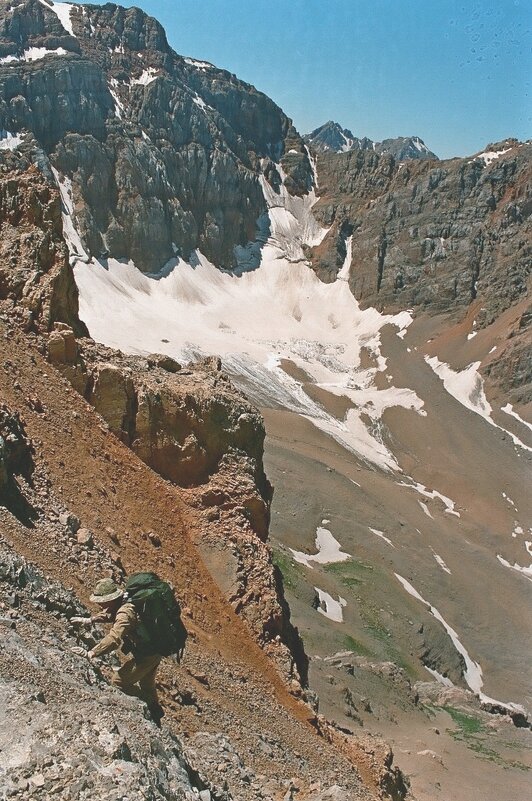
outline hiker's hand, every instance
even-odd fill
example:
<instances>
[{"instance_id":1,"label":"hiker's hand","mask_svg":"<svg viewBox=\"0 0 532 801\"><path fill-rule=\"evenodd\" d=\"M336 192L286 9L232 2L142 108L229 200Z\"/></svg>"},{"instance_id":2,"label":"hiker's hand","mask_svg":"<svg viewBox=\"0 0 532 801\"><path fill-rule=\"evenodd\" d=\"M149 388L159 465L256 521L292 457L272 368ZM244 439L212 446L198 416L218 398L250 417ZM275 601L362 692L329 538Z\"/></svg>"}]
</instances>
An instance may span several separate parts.
<instances>
[{"instance_id":1,"label":"hiker's hand","mask_svg":"<svg viewBox=\"0 0 532 801\"><path fill-rule=\"evenodd\" d=\"M94 623L103 622L109 622L110 618L110 614L106 611L102 611L91 616L90 621L90 622Z\"/></svg>"},{"instance_id":2,"label":"hiker's hand","mask_svg":"<svg viewBox=\"0 0 532 801\"><path fill-rule=\"evenodd\" d=\"M91 662L95 660L95 656L92 651L93 650L88 650L80 646L75 646L70 649L72 653L73 653L79 656L87 658Z\"/></svg>"},{"instance_id":3,"label":"hiker's hand","mask_svg":"<svg viewBox=\"0 0 532 801\"><path fill-rule=\"evenodd\" d=\"M72 653L73 653L78 656L83 657L87 657L89 652L84 648L80 646L75 646L70 649Z\"/></svg>"}]
</instances>

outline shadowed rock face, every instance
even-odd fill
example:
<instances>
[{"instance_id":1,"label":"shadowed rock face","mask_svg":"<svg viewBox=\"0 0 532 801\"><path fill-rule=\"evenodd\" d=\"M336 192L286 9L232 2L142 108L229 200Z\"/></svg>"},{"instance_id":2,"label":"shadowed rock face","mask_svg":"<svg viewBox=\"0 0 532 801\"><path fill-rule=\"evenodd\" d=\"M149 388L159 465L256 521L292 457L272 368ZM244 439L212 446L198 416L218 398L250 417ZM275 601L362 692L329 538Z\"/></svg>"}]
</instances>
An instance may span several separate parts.
<instances>
[{"instance_id":1,"label":"shadowed rock face","mask_svg":"<svg viewBox=\"0 0 532 801\"><path fill-rule=\"evenodd\" d=\"M140 270L154 272L177 253L187 257L197 247L219 266L234 265L234 247L255 238L257 219L266 208L258 176L271 159L277 161L283 156L287 135L297 141L301 156L286 166L296 174L291 192L310 182L310 162L289 120L270 99L230 74L207 64L180 57L169 47L161 25L137 9L125 9L109 4L103 7L73 6L70 19L74 36L64 29L55 13L39 0L25 0L11 10L9 2L0 0L0 57L13 59L0 65L0 128L10 131L32 131L61 175L72 179L75 220L89 254L99 256L103 251L117 258L132 259ZM37 60L23 61L31 47L57 51Z\"/></svg>"}]
</instances>

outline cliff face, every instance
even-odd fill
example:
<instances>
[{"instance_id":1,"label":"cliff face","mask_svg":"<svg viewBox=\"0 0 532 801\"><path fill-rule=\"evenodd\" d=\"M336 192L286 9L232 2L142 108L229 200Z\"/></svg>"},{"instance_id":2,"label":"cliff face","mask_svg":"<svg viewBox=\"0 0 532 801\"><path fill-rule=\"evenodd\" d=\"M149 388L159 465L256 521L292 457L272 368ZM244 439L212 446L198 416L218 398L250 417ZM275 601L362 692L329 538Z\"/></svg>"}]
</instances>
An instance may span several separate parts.
<instances>
[{"instance_id":1,"label":"cliff face","mask_svg":"<svg viewBox=\"0 0 532 801\"><path fill-rule=\"evenodd\" d=\"M529 269L530 213L532 205L530 190L532 146L509 142L507 146L492 146L500 155L489 163L480 158L434 163L427 161L399 165L392 157L382 157L360 153L324 156L319 159L320 200L314 210L322 223L334 226L321 248L313 257L315 269L325 281L335 277L337 266L337 233L353 233L353 254L349 281L354 294L365 305L429 308L432 312L451 311L481 296L487 305L483 321L487 324L525 293Z\"/></svg>"},{"instance_id":2,"label":"cliff face","mask_svg":"<svg viewBox=\"0 0 532 801\"><path fill-rule=\"evenodd\" d=\"M352 237L352 257L349 269L349 286L363 307L394 309L412 308L432 314L447 313L458 319L477 300L476 324L479 329L491 325L510 307L523 302L523 312L507 336L513 340L490 369L493 378L508 389L507 373L513 372L512 388L521 387L523 391L514 400L526 403L532 379L532 366L526 352L531 320L526 301L530 283L531 247L531 145L510 141L490 146L478 157L440 162L422 161L399 163L392 157L359 152L320 155L318 161L320 200L313 210L321 223L332 227L323 242L309 253L314 270L324 282L334 281L346 258L348 237Z\"/></svg>"},{"instance_id":3,"label":"cliff face","mask_svg":"<svg viewBox=\"0 0 532 801\"><path fill-rule=\"evenodd\" d=\"M63 238L59 192L37 167L24 157L9 154L0 161L0 305L8 313L17 315L26 330L37 329L48 331L57 320L70 324L79 336L88 333L78 317L78 294L68 262L68 251Z\"/></svg>"},{"instance_id":4,"label":"cliff face","mask_svg":"<svg viewBox=\"0 0 532 801\"><path fill-rule=\"evenodd\" d=\"M70 6L70 11L59 15L42 0L26 0L12 7L8 0L0 1L0 127L11 132L32 132L71 191L76 225L87 253L130 259L143 271L158 271L176 252L187 257L197 247L218 266L232 267L235 263L234 248L255 239L257 218L266 210L259 178L265 163L282 158L287 137L298 141L301 154L287 169L302 170L310 181L310 162L286 115L267 97L229 73L208 64L179 56L167 44L162 26L139 10L113 6Z\"/></svg>"}]
</instances>

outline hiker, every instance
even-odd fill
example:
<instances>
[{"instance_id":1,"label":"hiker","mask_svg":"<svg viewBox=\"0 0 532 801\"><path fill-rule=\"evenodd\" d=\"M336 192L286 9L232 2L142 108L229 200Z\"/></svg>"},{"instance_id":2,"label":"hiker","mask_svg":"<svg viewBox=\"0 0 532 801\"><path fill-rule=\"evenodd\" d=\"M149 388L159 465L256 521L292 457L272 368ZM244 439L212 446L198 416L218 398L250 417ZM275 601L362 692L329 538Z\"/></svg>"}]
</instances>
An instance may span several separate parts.
<instances>
[{"instance_id":1,"label":"hiker","mask_svg":"<svg viewBox=\"0 0 532 801\"><path fill-rule=\"evenodd\" d=\"M161 654L155 653L141 641L139 634L140 622L134 605L123 591L108 577L98 582L90 599L104 612L92 617L93 622L113 622L111 630L87 655L89 659L102 656L118 649L127 659L113 675L113 684L129 695L135 695L146 702L154 722L159 724L164 712L158 701L155 680L157 669L162 658Z\"/></svg>"}]
</instances>

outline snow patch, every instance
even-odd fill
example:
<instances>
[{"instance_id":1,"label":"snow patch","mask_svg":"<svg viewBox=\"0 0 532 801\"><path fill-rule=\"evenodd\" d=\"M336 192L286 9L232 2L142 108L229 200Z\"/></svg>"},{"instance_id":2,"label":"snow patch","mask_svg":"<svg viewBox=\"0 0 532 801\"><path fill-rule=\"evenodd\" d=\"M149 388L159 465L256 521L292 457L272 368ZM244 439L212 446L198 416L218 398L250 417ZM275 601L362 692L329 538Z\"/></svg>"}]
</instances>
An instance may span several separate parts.
<instances>
[{"instance_id":1,"label":"snow patch","mask_svg":"<svg viewBox=\"0 0 532 801\"><path fill-rule=\"evenodd\" d=\"M290 549L296 562L303 564L312 569L310 562L314 562L318 564L328 564L346 561L351 555L342 551L340 544L334 537L329 530L320 526L316 531L315 545L317 549L317 553L312 555L297 551L291 548Z\"/></svg>"},{"instance_id":2,"label":"snow patch","mask_svg":"<svg viewBox=\"0 0 532 801\"><path fill-rule=\"evenodd\" d=\"M125 108L116 91L119 84L118 80L114 78L111 78L108 83L109 91L114 100L115 104L115 116L120 119L122 119L122 116L125 111Z\"/></svg>"},{"instance_id":3,"label":"snow patch","mask_svg":"<svg viewBox=\"0 0 532 801\"><path fill-rule=\"evenodd\" d=\"M46 8L56 14L63 27L69 34L74 35L71 20L71 13L73 6L73 4L52 2L52 0L39 0L40 3Z\"/></svg>"},{"instance_id":4,"label":"snow patch","mask_svg":"<svg viewBox=\"0 0 532 801\"><path fill-rule=\"evenodd\" d=\"M503 407L501 407L501 411L502 411L518 420L521 424L525 426L532 431L532 425L519 416L513 409L512 404L508 403Z\"/></svg>"},{"instance_id":5,"label":"snow patch","mask_svg":"<svg viewBox=\"0 0 532 801\"><path fill-rule=\"evenodd\" d=\"M513 703L504 703L489 697L482 693L481 689L483 685L482 670L480 665L472 659L460 640L456 632L444 619L437 609L424 599L406 579L395 572L396 577L408 593L426 606L434 618L438 620L443 626L451 639L456 649L463 657L466 667L464 678L470 689L478 696L481 701L498 705L513 711L524 712L523 706Z\"/></svg>"},{"instance_id":6,"label":"snow patch","mask_svg":"<svg viewBox=\"0 0 532 801\"><path fill-rule=\"evenodd\" d=\"M513 148L509 148L504 149L497 151L485 151L477 155L474 159L480 159L484 161L485 166L489 166L492 162L496 160L509 151Z\"/></svg>"},{"instance_id":7,"label":"snow patch","mask_svg":"<svg viewBox=\"0 0 532 801\"><path fill-rule=\"evenodd\" d=\"M451 514L460 518L460 513L455 510L455 502L448 497L436 490L428 490L425 485L415 482L411 484L406 482L397 482L398 485L413 489L423 496L432 499L438 498L444 504L446 513Z\"/></svg>"},{"instance_id":8,"label":"snow patch","mask_svg":"<svg viewBox=\"0 0 532 801\"><path fill-rule=\"evenodd\" d=\"M392 547L395 548L395 546L391 540L387 537L386 537L382 531L369 527L368 527L370 531L383 540Z\"/></svg>"},{"instance_id":9,"label":"snow patch","mask_svg":"<svg viewBox=\"0 0 532 801\"><path fill-rule=\"evenodd\" d=\"M517 563L512 564L501 556L502 555L497 554L497 558L500 563L506 567L518 572L524 574L526 578L530 581L532 581L532 564L527 567L521 566Z\"/></svg>"},{"instance_id":10,"label":"snow patch","mask_svg":"<svg viewBox=\"0 0 532 801\"><path fill-rule=\"evenodd\" d=\"M20 57L11 55L0 58L0 64L28 62L39 60L50 55L57 56L72 55L68 51L61 47L51 50L44 47L31 47L24 51Z\"/></svg>"},{"instance_id":11,"label":"snow patch","mask_svg":"<svg viewBox=\"0 0 532 801\"><path fill-rule=\"evenodd\" d=\"M419 504L423 511L430 519L434 520L434 519L428 508L427 504L421 501L418 501Z\"/></svg>"},{"instance_id":12,"label":"snow patch","mask_svg":"<svg viewBox=\"0 0 532 801\"><path fill-rule=\"evenodd\" d=\"M491 416L492 408L487 400L484 391L482 378L478 372L480 361L473 362L461 371L453 371L447 363L440 362L436 356L432 357L425 356L425 361L442 381L447 392L467 408L484 418L490 425L503 431L511 438L515 445L532 452L532 448L523 443L516 435L494 422Z\"/></svg>"},{"instance_id":13,"label":"snow patch","mask_svg":"<svg viewBox=\"0 0 532 801\"><path fill-rule=\"evenodd\" d=\"M330 595L324 591L316 587L314 588L318 595L320 605L318 606L317 611L324 616L335 622L342 623L343 621L343 613L342 608L347 606L347 601L340 596L337 602L331 595Z\"/></svg>"},{"instance_id":14,"label":"snow patch","mask_svg":"<svg viewBox=\"0 0 532 801\"><path fill-rule=\"evenodd\" d=\"M152 67L148 67L148 68L143 70L143 71L139 77L131 80L131 85L138 85L147 86L156 80L159 75L158 70Z\"/></svg>"},{"instance_id":15,"label":"snow patch","mask_svg":"<svg viewBox=\"0 0 532 801\"><path fill-rule=\"evenodd\" d=\"M445 562L441 556L431 549L435 560L442 569L444 571L451 575L451 571L447 566Z\"/></svg>"},{"instance_id":16,"label":"snow patch","mask_svg":"<svg viewBox=\"0 0 532 801\"><path fill-rule=\"evenodd\" d=\"M215 67L211 63L203 61L199 61L194 59L188 58L184 58L185 63L198 69L202 71L209 69L213 69Z\"/></svg>"},{"instance_id":17,"label":"snow patch","mask_svg":"<svg viewBox=\"0 0 532 801\"><path fill-rule=\"evenodd\" d=\"M4 129L0 129L0 150L8 150L15 151L19 145L23 143L23 137L17 134L12 133Z\"/></svg>"},{"instance_id":18,"label":"snow patch","mask_svg":"<svg viewBox=\"0 0 532 801\"><path fill-rule=\"evenodd\" d=\"M453 687L454 685L452 681L448 678L444 676L434 669L430 668L426 665L424 665L425 669L442 685L448 687Z\"/></svg>"}]
</instances>

